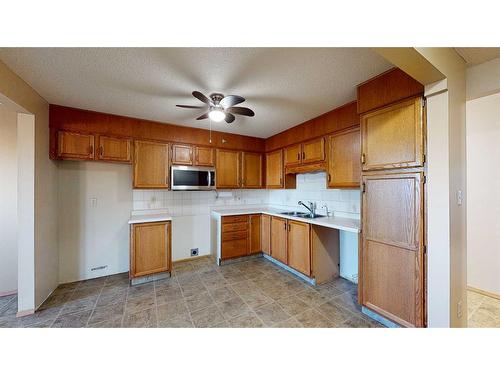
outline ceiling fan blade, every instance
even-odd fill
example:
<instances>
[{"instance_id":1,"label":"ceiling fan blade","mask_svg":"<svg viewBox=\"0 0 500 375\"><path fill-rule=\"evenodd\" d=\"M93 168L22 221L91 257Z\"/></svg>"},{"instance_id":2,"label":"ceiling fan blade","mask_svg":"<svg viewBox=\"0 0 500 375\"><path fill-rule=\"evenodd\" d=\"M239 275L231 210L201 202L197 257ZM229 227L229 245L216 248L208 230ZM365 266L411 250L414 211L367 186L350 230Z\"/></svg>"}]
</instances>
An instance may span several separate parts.
<instances>
[{"instance_id":1,"label":"ceiling fan blade","mask_svg":"<svg viewBox=\"0 0 500 375\"><path fill-rule=\"evenodd\" d=\"M211 100L206 96L200 92L196 91L193 91L192 94L194 97L205 103L209 105L213 104Z\"/></svg>"},{"instance_id":2,"label":"ceiling fan blade","mask_svg":"<svg viewBox=\"0 0 500 375\"><path fill-rule=\"evenodd\" d=\"M226 115L225 119L226 123L231 123L235 120L235 116L234 115L230 113L226 113Z\"/></svg>"},{"instance_id":3,"label":"ceiling fan blade","mask_svg":"<svg viewBox=\"0 0 500 375\"><path fill-rule=\"evenodd\" d=\"M244 107L232 107L227 109L227 112L234 114L248 116L253 117L255 114L251 109Z\"/></svg>"},{"instance_id":4,"label":"ceiling fan blade","mask_svg":"<svg viewBox=\"0 0 500 375\"><path fill-rule=\"evenodd\" d=\"M219 103L224 109L228 109L228 108L243 102L245 101L245 98L235 95L231 95L224 97Z\"/></svg>"},{"instance_id":5,"label":"ceiling fan blade","mask_svg":"<svg viewBox=\"0 0 500 375\"><path fill-rule=\"evenodd\" d=\"M200 120L205 119L209 117L209 112L206 113L202 115L197 118L196 119L196 120Z\"/></svg>"},{"instance_id":6,"label":"ceiling fan blade","mask_svg":"<svg viewBox=\"0 0 500 375\"><path fill-rule=\"evenodd\" d=\"M199 109L205 108L208 106L200 106L184 105L175 105L178 107L182 108Z\"/></svg>"}]
</instances>

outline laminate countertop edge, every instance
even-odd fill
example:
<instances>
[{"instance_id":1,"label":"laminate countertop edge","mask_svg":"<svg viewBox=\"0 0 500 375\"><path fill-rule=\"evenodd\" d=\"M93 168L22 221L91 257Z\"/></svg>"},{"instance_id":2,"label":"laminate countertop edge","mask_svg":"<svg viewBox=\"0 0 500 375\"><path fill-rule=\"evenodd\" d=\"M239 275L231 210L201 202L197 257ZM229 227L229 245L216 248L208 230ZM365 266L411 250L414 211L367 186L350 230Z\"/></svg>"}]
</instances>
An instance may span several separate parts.
<instances>
[{"instance_id":1,"label":"laminate countertop edge","mask_svg":"<svg viewBox=\"0 0 500 375\"><path fill-rule=\"evenodd\" d=\"M222 217L225 216L231 216L255 214L266 214L296 221L303 222L324 227L341 230L354 233L360 233L360 220L335 216L331 217L325 217L312 219L280 214L284 209L278 209L270 207L253 207L251 208L229 209L212 209L212 214Z\"/></svg>"},{"instance_id":2,"label":"laminate countertop edge","mask_svg":"<svg viewBox=\"0 0 500 375\"><path fill-rule=\"evenodd\" d=\"M146 214L144 215L133 215L129 218L128 224L134 224L145 223L154 222L171 221L172 217L168 215L162 214Z\"/></svg>"}]
</instances>

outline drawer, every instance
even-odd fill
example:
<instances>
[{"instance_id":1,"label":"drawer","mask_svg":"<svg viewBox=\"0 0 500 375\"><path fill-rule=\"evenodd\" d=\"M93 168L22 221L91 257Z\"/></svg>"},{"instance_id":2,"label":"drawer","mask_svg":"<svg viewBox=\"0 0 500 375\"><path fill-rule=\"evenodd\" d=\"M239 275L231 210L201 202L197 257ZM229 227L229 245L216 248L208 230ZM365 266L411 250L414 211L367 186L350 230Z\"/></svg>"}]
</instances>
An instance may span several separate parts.
<instances>
[{"instance_id":1,"label":"drawer","mask_svg":"<svg viewBox=\"0 0 500 375\"><path fill-rule=\"evenodd\" d=\"M233 232L225 233L222 234L222 242L234 240L245 239L245 241L248 237L248 231L244 230L244 231Z\"/></svg>"},{"instance_id":2,"label":"drawer","mask_svg":"<svg viewBox=\"0 0 500 375\"><path fill-rule=\"evenodd\" d=\"M237 222L233 223L226 223L222 224L222 233L232 232L239 231L244 231L248 229L248 223L246 222Z\"/></svg>"},{"instance_id":3,"label":"drawer","mask_svg":"<svg viewBox=\"0 0 500 375\"><path fill-rule=\"evenodd\" d=\"M222 222L223 224L230 223L243 222L247 222L248 220L248 216L246 215L236 215L234 216L226 216L222 217Z\"/></svg>"},{"instance_id":4,"label":"drawer","mask_svg":"<svg viewBox=\"0 0 500 375\"><path fill-rule=\"evenodd\" d=\"M248 254L248 242L246 238L244 239L240 239L228 241L224 241L222 244L221 255L222 259L226 259L244 256Z\"/></svg>"}]
</instances>

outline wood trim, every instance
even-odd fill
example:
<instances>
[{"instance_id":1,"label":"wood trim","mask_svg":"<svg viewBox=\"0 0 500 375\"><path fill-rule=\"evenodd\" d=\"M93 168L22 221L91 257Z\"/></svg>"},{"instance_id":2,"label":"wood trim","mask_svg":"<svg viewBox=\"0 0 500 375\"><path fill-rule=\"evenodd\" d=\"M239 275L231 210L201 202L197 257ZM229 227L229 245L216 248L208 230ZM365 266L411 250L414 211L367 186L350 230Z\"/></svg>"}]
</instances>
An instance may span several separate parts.
<instances>
[{"instance_id":1,"label":"wood trim","mask_svg":"<svg viewBox=\"0 0 500 375\"><path fill-rule=\"evenodd\" d=\"M17 290L13 290L13 291L2 292L0 293L0 297L3 297L17 294L18 291Z\"/></svg>"},{"instance_id":2,"label":"wood trim","mask_svg":"<svg viewBox=\"0 0 500 375\"><path fill-rule=\"evenodd\" d=\"M296 144L305 142L328 135L332 133L346 129L360 124L360 120L357 111L357 101L352 101L334 109L324 114L300 124L286 130L270 137L265 140L265 151L268 152Z\"/></svg>"},{"instance_id":3,"label":"wood trim","mask_svg":"<svg viewBox=\"0 0 500 375\"><path fill-rule=\"evenodd\" d=\"M285 174L294 174L305 173L321 171L326 171L326 169L327 165L325 161L321 161L321 162L312 163L300 165L299 166L287 167L285 169Z\"/></svg>"},{"instance_id":4,"label":"wood trim","mask_svg":"<svg viewBox=\"0 0 500 375\"><path fill-rule=\"evenodd\" d=\"M422 96L424 92L424 86L419 82L414 79L399 68L393 68L364 82L357 86L357 112L360 114L392 104L401 100L416 96Z\"/></svg>"},{"instance_id":5,"label":"wood trim","mask_svg":"<svg viewBox=\"0 0 500 375\"><path fill-rule=\"evenodd\" d=\"M474 287L468 286L467 285L467 290L492 298L500 300L500 295L480 289Z\"/></svg>"},{"instance_id":6,"label":"wood trim","mask_svg":"<svg viewBox=\"0 0 500 375\"><path fill-rule=\"evenodd\" d=\"M80 133L105 135L115 137L127 137L139 140L145 140L158 141L166 143L181 143L218 148L259 152L265 152L265 139L222 132L212 131L211 136L212 141L210 144L210 134L208 130L141 119L56 105L50 103L49 110L50 144L50 158L57 159L57 131L62 130Z\"/></svg>"}]
</instances>

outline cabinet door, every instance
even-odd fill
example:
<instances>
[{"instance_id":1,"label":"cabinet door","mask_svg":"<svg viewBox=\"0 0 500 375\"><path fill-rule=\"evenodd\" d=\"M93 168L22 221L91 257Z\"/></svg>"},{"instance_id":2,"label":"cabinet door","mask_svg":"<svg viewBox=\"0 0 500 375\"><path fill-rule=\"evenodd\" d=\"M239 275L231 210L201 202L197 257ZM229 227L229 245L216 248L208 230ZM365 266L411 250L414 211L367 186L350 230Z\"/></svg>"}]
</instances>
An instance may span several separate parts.
<instances>
[{"instance_id":1,"label":"cabinet door","mask_svg":"<svg viewBox=\"0 0 500 375\"><path fill-rule=\"evenodd\" d=\"M325 159L325 142L324 138L320 138L314 140L303 143L302 148L302 163L310 163L324 161Z\"/></svg>"},{"instance_id":2,"label":"cabinet door","mask_svg":"<svg viewBox=\"0 0 500 375\"><path fill-rule=\"evenodd\" d=\"M62 131L58 131L58 157L63 159L78 160L94 160L94 135L89 135Z\"/></svg>"},{"instance_id":3,"label":"cabinet door","mask_svg":"<svg viewBox=\"0 0 500 375\"><path fill-rule=\"evenodd\" d=\"M268 215L262 215L261 220L261 246L262 252L268 255L272 254L271 253L271 226L270 228L271 222L271 217Z\"/></svg>"},{"instance_id":4,"label":"cabinet door","mask_svg":"<svg viewBox=\"0 0 500 375\"><path fill-rule=\"evenodd\" d=\"M362 151L362 167L363 171L383 169L402 168L422 166L424 149L423 99L419 97L395 104L388 107L365 114L361 117Z\"/></svg>"},{"instance_id":5,"label":"cabinet door","mask_svg":"<svg viewBox=\"0 0 500 375\"><path fill-rule=\"evenodd\" d=\"M424 276L423 249L423 189L421 173L390 174L376 174L363 177L364 189L362 201L362 243L361 266L362 304L367 307L401 325L412 327L421 327L424 323Z\"/></svg>"},{"instance_id":6,"label":"cabinet door","mask_svg":"<svg viewBox=\"0 0 500 375\"><path fill-rule=\"evenodd\" d=\"M172 164L179 165L193 165L193 151L192 146L186 145L185 145L176 144L172 145Z\"/></svg>"},{"instance_id":7,"label":"cabinet door","mask_svg":"<svg viewBox=\"0 0 500 375\"><path fill-rule=\"evenodd\" d=\"M99 146L98 148L97 159L104 161L131 163L131 139L109 137L107 136L98 136L98 142Z\"/></svg>"},{"instance_id":8,"label":"cabinet door","mask_svg":"<svg viewBox=\"0 0 500 375\"><path fill-rule=\"evenodd\" d=\"M266 154L266 188L283 188L283 156L282 150L278 150L273 152Z\"/></svg>"},{"instance_id":9,"label":"cabinet door","mask_svg":"<svg viewBox=\"0 0 500 375\"><path fill-rule=\"evenodd\" d=\"M171 270L171 251L170 247L171 235L171 226L170 222L157 222L151 223L132 224L131 235L130 274L131 278L138 277L161 272L166 272Z\"/></svg>"},{"instance_id":10,"label":"cabinet door","mask_svg":"<svg viewBox=\"0 0 500 375\"><path fill-rule=\"evenodd\" d=\"M302 159L302 149L301 144L297 144L285 148L284 151L284 163L285 167L290 166L295 166L300 164Z\"/></svg>"},{"instance_id":11,"label":"cabinet door","mask_svg":"<svg viewBox=\"0 0 500 375\"><path fill-rule=\"evenodd\" d=\"M145 141L135 141L134 146L134 182L133 184L134 188L169 188L169 145L161 143Z\"/></svg>"},{"instance_id":12,"label":"cabinet door","mask_svg":"<svg viewBox=\"0 0 500 375\"><path fill-rule=\"evenodd\" d=\"M239 188L241 183L240 162L240 151L225 150L217 149L216 164L216 182L217 188Z\"/></svg>"},{"instance_id":13,"label":"cabinet door","mask_svg":"<svg viewBox=\"0 0 500 375\"><path fill-rule=\"evenodd\" d=\"M360 128L344 132L329 136L328 143L328 187L333 188L359 188L360 184L361 164L360 159L361 155L360 142Z\"/></svg>"},{"instance_id":14,"label":"cabinet door","mask_svg":"<svg viewBox=\"0 0 500 375\"><path fill-rule=\"evenodd\" d=\"M259 253L262 251L261 244L261 217L260 213L255 215L249 215L249 227L250 231L249 240L249 253L252 254Z\"/></svg>"},{"instance_id":15,"label":"cabinet door","mask_svg":"<svg viewBox=\"0 0 500 375\"><path fill-rule=\"evenodd\" d=\"M247 188L262 188L262 155L259 153L242 152L242 187Z\"/></svg>"},{"instance_id":16,"label":"cabinet door","mask_svg":"<svg viewBox=\"0 0 500 375\"><path fill-rule=\"evenodd\" d=\"M288 265L298 271L308 276L311 274L311 258L310 235L310 224L289 220L288 223L288 240L287 244L288 254Z\"/></svg>"},{"instance_id":17,"label":"cabinet door","mask_svg":"<svg viewBox=\"0 0 500 375\"><path fill-rule=\"evenodd\" d=\"M213 149L209 147L195 146L195 165L200 166L214 166L214 151Z\"/></svg>"},{"instance_id":18,"label":"cabinet door","mask_svg":"<svg viewBox=\"0 0 500 375\"><path fill-rule=\"evenodd\" d=\"M271 256L281 262L287 265L287 221L288 220L273 216L271 219Z\"/></svg>"}]
</instances>

